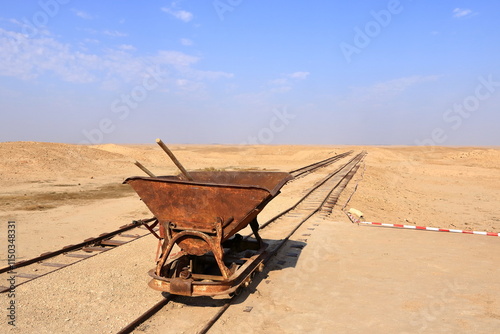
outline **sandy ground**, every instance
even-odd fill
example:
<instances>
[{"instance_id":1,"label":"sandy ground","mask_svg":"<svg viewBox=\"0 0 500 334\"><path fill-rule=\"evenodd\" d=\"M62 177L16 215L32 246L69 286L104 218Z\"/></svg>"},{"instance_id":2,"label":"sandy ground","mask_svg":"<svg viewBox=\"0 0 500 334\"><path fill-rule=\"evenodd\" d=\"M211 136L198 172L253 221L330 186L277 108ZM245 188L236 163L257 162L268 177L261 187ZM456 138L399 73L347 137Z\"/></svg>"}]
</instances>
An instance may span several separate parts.
<instances>
[{"instance_id":1,"label":"sandy ground","mask_svg":"<svg viewBox=\"0 0 500 334\"><path fill-rule=\"evenodd\" d=\"M492 254L500 254L499 240L484 238L471 240L468 235L456 235L419 232L414 233L404 230L364 227L328 220L316 219L303 226L294 239L303 238L302 234L309 234L306 245L297 258L289 256L299 251L290 247L285 248L268 268L267 276L258 284L253 292L244 296L224 314L210 333L262 333L266 332L283 333L497 333L500 328L500 286L497 259ZM278 260L288 261L284 266L275 265Z\"/></svg>"},{"instance_id":2,"label":"sandy ground","mask_svg":"<svg viewBox=\"0 0 500 334\"><path fill-rule=\"evenodd\" d=\"M333 332L463 332L493 333L500 329L500 272L496 261L500 255L499 238L471 235L400 230L352 225L338 209L334 214L322 220L293 266L277 271L271 264L268 274L243 301L229 311L213 331L217 333L241 328L240 323L250 323L256 332ZM500 232L500 149L494 148L287 146L177 146L170 147L188 169L259 169L287 171L351 149L368 151L363 178L358 174L341 199L343 205L357 181L359 185L348 206L362 211L367 221ZM1 265L6 263L6 221L16 220L16 247L18 259L25 259L114 229L135 219L149 217L148 209L122 181L129 176L143 174L133 163L137 159L159 176L178 172L156 145L115 145L83 146L43 143L0 143L0 187L0 224ZM16 297L19 302L17 328L13 329L4 322L0 327L22 332L78 332L94 328L96 332L114 332L158 299L158 294L148 288L146 271L151 268L154 251L154 239L145 238L102 255L20 287ZM315 181L313 176L299 184L292 181L262 214L264 218L293 202L304 186ZM113 301L138 303L136 308L117 307L118 315L110 309ZM165 329L161 322L150 324L150 329ZM169 319L180 309L169 309L165 319ZM252 312L241 312L241 306L253 306ZM9 300L3 294L0 302L6 306ZM137 295L145 297L136 302Z\"/></svg>"}]
</instances>

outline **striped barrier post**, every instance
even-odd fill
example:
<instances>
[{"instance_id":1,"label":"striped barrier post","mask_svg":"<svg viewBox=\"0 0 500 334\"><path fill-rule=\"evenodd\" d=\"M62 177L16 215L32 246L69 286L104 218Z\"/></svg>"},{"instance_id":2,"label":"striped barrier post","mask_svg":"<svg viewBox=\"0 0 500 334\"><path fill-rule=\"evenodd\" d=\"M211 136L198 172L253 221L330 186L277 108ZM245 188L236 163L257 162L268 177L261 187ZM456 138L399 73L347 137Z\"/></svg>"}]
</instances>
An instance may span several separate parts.
<instances>
[{"instance_id":1,"label":"striped barrier post","mask_svg":"<svg viewBox=\"0 0 500 334\"><path fill-rule=\"evenodd\" d=\"M347 212L346 214L350 219L353 223L369 225L396 228L402 228L419 230L423 230L441 232L463 233L464 234L473 234L491 236L495 236L499 237L500 233L491 232L475 231L467 230L453 229L449 229L430 227L416 226L412 225L394 224L383 223L373 222L363 222L357 219L351 214Z\"/></svg>"}]
</instances>

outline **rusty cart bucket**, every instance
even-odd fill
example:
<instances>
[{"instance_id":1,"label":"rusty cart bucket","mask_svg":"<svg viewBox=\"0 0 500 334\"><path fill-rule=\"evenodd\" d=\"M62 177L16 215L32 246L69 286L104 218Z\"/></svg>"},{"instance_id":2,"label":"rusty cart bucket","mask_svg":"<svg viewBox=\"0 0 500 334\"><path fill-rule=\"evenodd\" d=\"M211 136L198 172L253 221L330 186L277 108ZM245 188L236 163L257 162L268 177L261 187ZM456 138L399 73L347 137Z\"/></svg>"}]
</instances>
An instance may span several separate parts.
<instances>
[{"instance_id":1,"label":"rusty cart bucket","mask_svg":"<svg viewBox=\"0 0 500 334\"><path fill-rule=\"evenodd\" d=\"M184 176L138 177L130 177L123 182L130 184L157 219L159 224L160 235L162 239L162 253L155 271L149 273L156 281L149 284L155 289L185 295L213 295L226 292L239 282L241 277L236 277L239 271L235 265L226 262L225 245L231 242L230 238L250 224L259 244L258 251L244 258L254 258L257 265L266 246L259 237L256 217L269 201L276 196L283 185L293 177L287 172L265 172L216 171L212 172L189 172L194 181L187 180ZM214 258L219 270L215 275L195 273L192 263L193 259L206 258L208 254ZM180 255L176 257L170 255L175 244L181 249ZM238 267L250 271L257 268L248 262ZM201 278L206 284L197 283L196 277ZM214 284L220 286L214 288Z\"/></svg>"}]
</instances>

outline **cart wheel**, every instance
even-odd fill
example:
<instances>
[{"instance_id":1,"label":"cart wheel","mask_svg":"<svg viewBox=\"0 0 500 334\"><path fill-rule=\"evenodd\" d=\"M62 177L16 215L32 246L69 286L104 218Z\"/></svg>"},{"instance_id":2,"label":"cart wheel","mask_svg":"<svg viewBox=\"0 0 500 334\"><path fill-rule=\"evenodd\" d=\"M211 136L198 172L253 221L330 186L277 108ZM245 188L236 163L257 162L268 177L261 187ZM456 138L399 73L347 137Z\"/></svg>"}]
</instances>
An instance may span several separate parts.
<instances>
[{"instance_id":1,"label":"cart wheel","mask_svg":"<svg viewBox=\"0 0 500 334\"><path fill-rule=\"evenodd\" d=\"M178 260L174 260L170 265L171 266L164 266L161 271L161 276L170 278L174 276L178 262Z\"/></svg>"},{"instance_id":2,"label":"cart wheel","mask_svg":"<svg viewBox=\"0 0 500 334\"><path fill-rule=\"evenodd\" d=\"M240 295L243 290L243 288L240 284L240 286L238 286L236 290L228 295L232 298Z\"/></svg>"},{"instance_id":3,"label":"cart wheel","mask_svg":"<svg viewBox=\"0 0 500 334\"><path fill-rule=\"evenodd\" d=\"M250 276L250 279L253 280L256 275L257 275L258 271L257 269L253 271Z\"/></svg>"}]
</instances>

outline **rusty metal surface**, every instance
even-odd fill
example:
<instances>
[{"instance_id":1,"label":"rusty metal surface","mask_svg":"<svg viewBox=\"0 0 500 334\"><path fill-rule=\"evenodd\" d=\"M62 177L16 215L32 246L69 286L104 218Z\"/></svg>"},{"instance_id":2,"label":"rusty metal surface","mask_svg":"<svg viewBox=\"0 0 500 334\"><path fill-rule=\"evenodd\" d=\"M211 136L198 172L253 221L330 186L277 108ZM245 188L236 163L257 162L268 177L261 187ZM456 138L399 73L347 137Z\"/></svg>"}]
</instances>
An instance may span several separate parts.
<instances>
[{"instance_id":1,"label":"rusty metal surface","mask_svg":"<svg viewBox=\"0 0 500 334\"><path fill-rule=\"evenodd\" d=\"M219 219L226 221L232 218L232 222L223 227L222 241L226 240L250 223L271 199L278 194L281 187L292 178L289 173L279 172L190 172L195 181L186 181L180 176L159 177L155 178L147 177L134 177L128 178L123 182L131 185L161 224L173 224L176 230L183 230L210 231L214 229L214 223Z\"/></svg>"},{"instance_id":2,"label":"rusty metal surface","mask_svg":"<svg viewBox=\"0 0 500 334\"><path fill-rule=\"evenodd\" d=\"M244 264L239 267L228 279L207 281L208 280L198 281L194 280L190 282L191 296L213 296L230 294L236 291L239 287L247 284L251 281L252 273L257 272L261 272L263 269L263 263L268 254L265 250L266 246L256 254L245 260ZM176 294L180 294L173 291L177 291L178 287L173 287L172 284L181 284L177 280L179 278L168 278L157 275L155 269L149 271L149 274L152 278L148 285L155 290Z\"/></svg>"},{"instance_id":3,"label":"rusty metal surface","mask_svg":"<svg viewBox=\"0 0 500 334\"><path fill-rule=\"evenodd\" d=\"M170 285L170 293L178 295L189 296L193 295L192 294L192 284L193 280L191 279L175 278L171 280Z\"/></svg>"},{"instance_id":4,"label":"rusty metal surface","mask_svg":"<svg viewBox=\"0 0 500 334\"><path fill-rule=\"evenodd\" d=\"M207 295L212 296L224 293L229 293L246 282L248 276L262 261L262 255L266 247L258 235L257 215L273 197L278 194L281 187L293 177L289 173L279 172L191 172L194 181L186 180L184 175L156 177L130 177L123 182L130 184L155 216L159 225L161 252L150 286L155 289L185 296L198 295ZM247 250L255 254L248 259L234 261L225 261L224 242L250 224L258 241ZM200 257L210 255L214 265L210 265L215 274L195 271L194 257ZM171 257L171 253L176 244L181 250L180 255ZM240 246L247 246L247 242L241 243L241 237L230 241L238 239Z\"/></svg>"},{"instance_id":5,"label":"rusty metal surface","mask_svg":"<svg viewBox=\"0 0 500 334\"><path fill-rule=\"evenodd\" d=\"M193 230L187 230L176 233L164 243L165 248L163 250L162 256L158 262L156 271L157 275L161 275L165 264L175 244L179 245L183 252L192 255L200 256L210 251L211 251L225 280L229 277L230 273L229 269L225 265L223 261L224 251L223 251L221 238L222 232L222 223L220 220L219 224L215 224L214 228L215 230L215 237L202 232Z\"/></svg>"}]
</instances>

